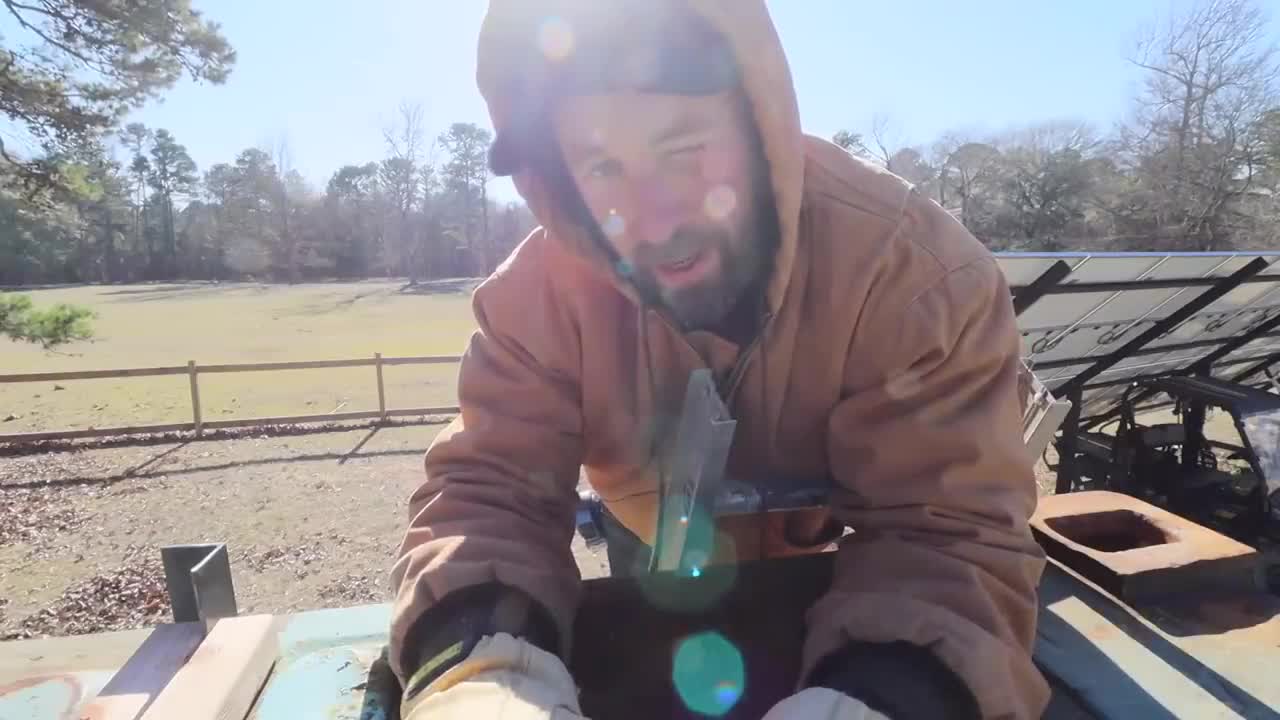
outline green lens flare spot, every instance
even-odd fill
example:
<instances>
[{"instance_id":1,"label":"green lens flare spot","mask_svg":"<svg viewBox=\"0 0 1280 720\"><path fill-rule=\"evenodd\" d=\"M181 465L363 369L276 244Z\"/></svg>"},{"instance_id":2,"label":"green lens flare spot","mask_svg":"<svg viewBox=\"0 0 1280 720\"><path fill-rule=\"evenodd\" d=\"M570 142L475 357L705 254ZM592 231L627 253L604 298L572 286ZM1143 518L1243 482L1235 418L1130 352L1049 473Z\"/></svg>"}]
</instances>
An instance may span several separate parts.
<instances>
[{"instance_id":1,"label":"green lens flare spot","mask_svg":"<svg viewBox=\"0 0 1280 720\"><path fill-rule=\"evenodd\" d=\"M688 709L699 714L714 717L724 716L736 705L745 690L745 667L741 652L727 639L717 632L704 632L686 637L677 648L673 665L673 680L678 693Z\"/></svg>"}]
</instances>

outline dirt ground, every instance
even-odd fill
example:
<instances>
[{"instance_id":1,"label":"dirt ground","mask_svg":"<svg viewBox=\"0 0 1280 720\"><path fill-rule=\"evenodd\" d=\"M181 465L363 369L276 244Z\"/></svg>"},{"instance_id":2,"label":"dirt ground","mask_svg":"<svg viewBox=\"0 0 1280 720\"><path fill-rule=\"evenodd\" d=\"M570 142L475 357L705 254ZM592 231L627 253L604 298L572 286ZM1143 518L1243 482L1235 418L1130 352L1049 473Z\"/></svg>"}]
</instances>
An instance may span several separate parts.
<instances>
[{"instance_id":1,"label":"dirt ground","mask_svg":"<svg viewBox=\"0 0 1280 720\"><path fill-rule=\"evenodd\" d=\"M4 589L0 612L0 638L6 639L120 629L169 620L167 607L137 608L163 595L162 572L157 562L162 544L224 542L228 545L236 594L241 612L273 612L346 606L389 600L389 567L406 522L405 501L421 478L421 455L440 427L422 425L284 437L266 437L0 458L0 584ZM575 552L585 576L605 575L604 559L576 541ZM116 607L88 610L77 606L96 594L114 595L91 600ZM141 589L103 579L132 572Z\"/></svg>"}]
</instances>

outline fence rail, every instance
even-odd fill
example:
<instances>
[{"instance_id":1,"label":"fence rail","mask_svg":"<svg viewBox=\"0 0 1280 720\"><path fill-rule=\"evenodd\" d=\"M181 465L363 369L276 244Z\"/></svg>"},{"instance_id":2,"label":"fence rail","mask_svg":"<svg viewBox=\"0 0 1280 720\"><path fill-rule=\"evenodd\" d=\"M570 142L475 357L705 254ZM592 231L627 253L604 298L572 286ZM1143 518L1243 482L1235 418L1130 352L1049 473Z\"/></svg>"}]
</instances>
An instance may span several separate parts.
<instances>
[{"instance_id":1,"label":"fence rail","mask_svg":"<svg viewBox=\"0 0 1280 720\"><path fill-rule=\"evenodd\" d=\"M174 432L193 432L198 438L206 429L217 429L329 422L454 414L460 410L455 406L387 409L383 367L390 366L456 364L462 360L458 356L418 356L385 358L378 352L373 357L335 360L210 365L200 366L193 360L184 366L168 366L144 368L13 374L0 374L0 384L98 379L132 378L177 375L189 375L192 420L188 422L53 431L0 434L0 443L27 443L40 441L80 439ZM378 410L275 417L265 417L207 421L202 419L199 388L199 375L213 374L359 367L374 367L378 401Z\"/></svg>"}]
</instances>

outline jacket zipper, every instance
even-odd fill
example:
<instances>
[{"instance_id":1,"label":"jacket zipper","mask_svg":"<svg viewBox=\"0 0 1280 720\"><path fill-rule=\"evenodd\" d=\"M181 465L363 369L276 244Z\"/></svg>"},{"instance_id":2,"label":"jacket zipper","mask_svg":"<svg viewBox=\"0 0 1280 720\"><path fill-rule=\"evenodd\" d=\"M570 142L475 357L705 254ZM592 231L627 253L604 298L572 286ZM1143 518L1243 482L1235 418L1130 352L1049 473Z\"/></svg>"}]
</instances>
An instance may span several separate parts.
<instances>
[{"instance_id":1,"label":"jacket zipper","mask_svg":"<svg viewBox=\"0 0 1280 720\"><path fill-rule=\"evenodd\" d=\"M751 359L755 356L757 350L762 344L773 318L773 313L767 311L763 316L760 330L752 341L740 355L726 382L728 388L721 390L721 396L725 403L726 407L732 407L732 402L749 367Z\"/></svg>"},{"instance_id":2,"label":"jacket zipper","mask_svg":"<svg viewBox=\"0 0 1280 720\"><path fill-rule=\"evenodd\" d=\"M731 408L733 399L756 351L762 343L775 315L772 311L766 311L762 316L761 329L738 357L733 368L723 382L717 381L717 391L726 407ZM656 308L651 308L666 327L677 335L686 348L693 351L694 355L701 356L685 336L667 316L664 312ZM704 358L702 368L714 370L710 368Z\"/></svg>"}]
</instances>

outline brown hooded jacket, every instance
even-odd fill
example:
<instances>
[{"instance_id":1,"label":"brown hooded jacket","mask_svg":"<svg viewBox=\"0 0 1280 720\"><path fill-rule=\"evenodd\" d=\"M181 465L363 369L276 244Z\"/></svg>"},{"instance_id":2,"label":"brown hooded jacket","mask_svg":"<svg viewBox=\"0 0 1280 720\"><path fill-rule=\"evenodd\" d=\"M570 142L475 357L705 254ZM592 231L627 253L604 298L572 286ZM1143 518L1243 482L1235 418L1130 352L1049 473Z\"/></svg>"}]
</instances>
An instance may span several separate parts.
<instances>
[{"instance_id":1,"label":"brown hooded jacket","mask_svg":"<svg viewBox=\"0 0 1280 720\"><path fill-rule=\"evenodd\" d=\"M833 587L810 611L805 670L849 641L905 641L929 648L965 682L988 718L1038 718L1047 704L1048 688L1032 661L1037 585L1045 558L1027 528L1037 500L1032 466L1023 448L1017 383L1019 343L1008 287L991 254L943 209L896 177L802 132L788 64L763 0L674 0L686 3L725 35L739 62L744 86L765 146L781 230L781 244L767 292L768 320L758 341L743 348L708 333L678 331L612 272L608 258L552 199L549 184L528 170L515 175L516 186L542 224L474 294L477 329L463 359L458 386L461 414L434 442L426 457L426 480L410 501L411 522L392 575L398 591L391 637L393 666L410 625L432 604L454 590L495 581L522 589L551 612L567 645L581 579L570 551L580 468L615 516L648 543L654 538L657 483L650 442L677 415L690 371L710 366L718 377L737 376L725 398L738 424L728 470L740 477L831 478L831 515L855 531L839 543ZM571 30L574 18L557 6L612 4L579 0L492 0L480 37L478 81L500 140L521 111L514 87L532 71L526 58L509 51L511 29L536 27L527 17L555 5ZM778 523L764 520L732 532L730 561L812 551L791 546Z\"/></svg>"}]
</instances>

